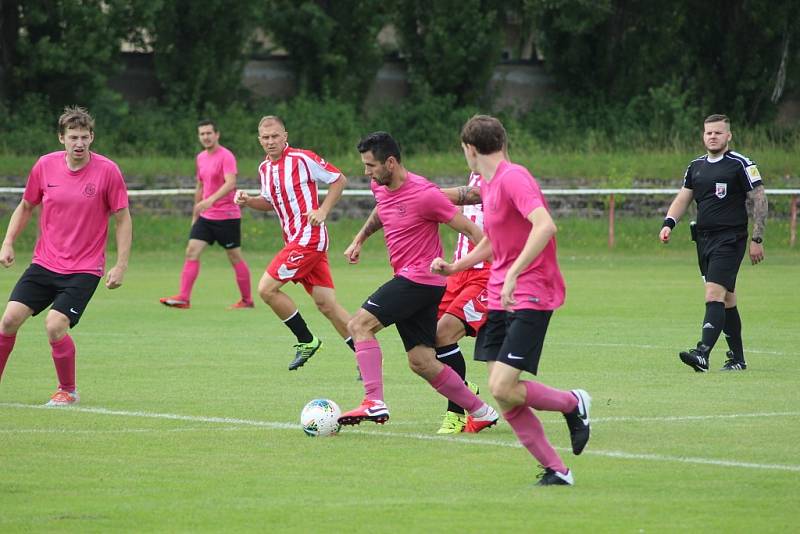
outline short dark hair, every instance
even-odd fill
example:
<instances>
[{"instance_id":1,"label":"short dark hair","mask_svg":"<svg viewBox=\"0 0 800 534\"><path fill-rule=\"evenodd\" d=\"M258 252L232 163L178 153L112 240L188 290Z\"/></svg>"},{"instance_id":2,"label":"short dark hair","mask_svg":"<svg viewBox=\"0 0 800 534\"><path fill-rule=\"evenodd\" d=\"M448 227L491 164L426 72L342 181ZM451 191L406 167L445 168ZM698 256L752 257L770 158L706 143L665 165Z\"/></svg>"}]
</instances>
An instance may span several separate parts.
<instances>
[{"instance_id":1,"label":"short dark hair","mask_svg":"<svg viewBox=\"0 0 800 534\"><path fill-rule=\"evenodd\" d=\"M197 124L197 128L199 128L205 126L212 126L214 132L218 132L218 129L216 124L213 120L207 119L201 119Z\"/></svg>"},{"instance_id":2,"label":"short dark hair","mask_svg":"<svg viewBox=\"0 0 800 534\"><path fill-rule=\"evenodd\" d=\"M377 160L383 163L390 157L394 157L398 163L401 161L400 147L396 140L387 132L379 131L371 133L363 138L358 144L357 149L362 154L370 151Z\"/></svg>"},{"instance_id":3,"label":"short dark hair","mask_svg":"<svg viewBox=\"0 0 800 534\"><path fill-rule=\"evenodd\" d=\"M466 122L463 127L461 133L461 141L465 144L471 145L475 147L479 154L486 155L502 151L507 143L507 136L506 131L502 124L497 118L486 115L475 115Z\"/></svg>"},{"instance_id":4,"label":"short dark hair","mask_svg":"<svg viewBox=\"0 0 800 534\"><path fill-rule=\"evenodd\" d=\"M63 136L68 128L82 128L87 129L93 134L94 123L94 119L85 108L78 106L67 106L59 118L58 125L58 133Z\"/></svg>"},{"instance_id":5,"label":"short dark hair","mask_svg":"<svg viewBox=\"0 0 800 534\"><path fill-rule=\"evenodd\" d=\"M703 124L714 122L724 122L730 126L730 121L729 117L723 114L713 114L706 117Z\"/></svg>"}]
</instances>

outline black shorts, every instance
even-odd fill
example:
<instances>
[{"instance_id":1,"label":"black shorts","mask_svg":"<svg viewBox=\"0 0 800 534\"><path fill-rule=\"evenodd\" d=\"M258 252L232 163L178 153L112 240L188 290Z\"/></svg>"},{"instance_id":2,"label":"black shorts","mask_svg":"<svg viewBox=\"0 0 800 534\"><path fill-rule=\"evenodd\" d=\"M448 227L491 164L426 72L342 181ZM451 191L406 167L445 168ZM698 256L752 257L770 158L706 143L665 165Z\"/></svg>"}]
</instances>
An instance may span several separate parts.
<instances>
[{"instance_id":1,"label":"black shorts","mask_svg":"<svg viewBox=\"0 0 800 534\"><path fill-rule=\"evenodd\" d=\"M212 246L216 241L225 249L232 249L241 247L241 219L234 219L214 220L206 219L201 216L197 220L192 226L189 238L205 241Z\"/></svg>"},{"instance_id":2,"label":"black shorts","mask_svg":"<svg viewBox=\"0 0 800 534\"><path fill-rule=\"evenodd\" d=\"M520 370L529 372L536 375L546 333L553 311L523 310L509 313L505 311L490 310L486 322L477 335L474 359L478 361L498 361Z\"/></svg>"},{"instance_id":3,"label":"black shorts","mask_svg":"<svg viewBox=\"0 0 800 534\"><path fill-rule=\"evenodd\" d=\"M24 304L33 310L33 316L37 315L51 304L53 309L67 316L70 322L70 327L75 328L100 282L100 277L86 273L68 274L59 274L32 263L23 274L12 291L9 300Z\"/></svg>"},{"instance_id":4,"label":"black shorts","mask_svg":"<svg viewBox=\"0 0 800 534\"><path fill-rule=\"evenodd\" d=\"M406 352L419 345L435 348L438 306L445 291L445 286L436 286L416 283L400 276L396 276L376 290L362 305L362 308L374 315L385 328L395 323Z\"/></svg>"},{"instance_id":5,"label":"black shorts","mask_svg":"<svg viewBox=\"0 0 800 534\"><path fill-rule=\"evenodd\" d=\"M730 230L729 231L707 232L698 232L696 244L700 271L705 281L715 283L723 286L730 292L734 291L738 272L747 247L747 232Z\"/></svg>"}]
</instances>

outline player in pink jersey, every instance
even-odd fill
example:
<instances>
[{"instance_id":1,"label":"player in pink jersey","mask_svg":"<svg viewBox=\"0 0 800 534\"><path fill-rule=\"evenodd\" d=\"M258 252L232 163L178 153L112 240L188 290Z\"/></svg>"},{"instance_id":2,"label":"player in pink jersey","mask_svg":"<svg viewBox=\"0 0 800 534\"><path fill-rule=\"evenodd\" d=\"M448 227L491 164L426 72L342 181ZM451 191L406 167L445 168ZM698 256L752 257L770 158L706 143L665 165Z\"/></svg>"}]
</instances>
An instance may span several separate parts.
<instances>
[{"instance_id":1,"label":"player in pink jersey","mask_svg":"<svg viewBox=\"0 0 800 534\"><path fill-rule=\"evenodd\" d=\"M301 283L316 305L353 350L353 344L347 329L349 314L337 303L327 255L328 236L325 220L341 196L347 181L345 176L334 166L310 151L293 148L288 145L288 134L282 120L275 116L264 116L258 126L259 140L267 156L259 168L261 183L261 196L251 197L244 191L237 191L235 201L240 205L263 211L275 210L281 225L285 246L271 261L259 283L258 293L297 338L295 357L288 367L291 371L303 366L320 348L323 342L312 334L293 300L280 289L288 282ZM317 182L325 183L330 187L324 201L320 205L317 196Z\"/></svg>"},{"instance_id":2,"label":"player in pink jersey","mask_svg":"<svg viewBox=\"0 0 800 534\"><path fill-rule=\"evenodd\" d=\"M160 298L162 304L175 308L189 308L192 290L200 269L200 257L206 246L218 242L225 250L233 268L241 299L232 305L228 309L253 308L249 268L241 252L241 215L239 206L234 203L237 175L237 164L234 154L219 143L220 133L215 123L209 120L203 120L198 123L197 129L199 142L205 149L196 156L196 171L197 181L191 229L180 280L180 292L176 296Z\"/></svg>"},{"instance_id":3,"label":"player in pink jersey","mask_svg":"<svg viewBox=\"0 0 800 534\"><path fill-rule=\"evenodd\" d=\"M431 265L432 271L448 274L460 271L493 257L489 285L489 318L479 333L475 358L489 363L489 387L504 415L520 441L545 469L540 476L539 485L573 485L573 475L547 440L542 425L532 410L558 411L564 414L570 432L573 454L580 454L588 441L590 433L589 419L590 397L584 390L561 391L536 382L519 380L522 370L536 374L546 331L553 311L564 303L565 287L557 262L555 237L556 228L537 182L525 168L507 161L503 148L506 144L506 133L501 123L493 117L478 114L464 125L461 135L463 151L469 167L485 179L481 192L484 211L485 237L468 255L451 265L438 257Z\"/></svg>"},{"instance_id":4,"label":"player in pink jersey","mask_svg":"<svg viewBox=\"0 0 800 534\"><path fill-rule=\"evenodd\" d=\"M440 394L468 410L473 418L487 427L495 424L500 416L472 392L457 373L437 360L434 349L436 334L436 317L439 302L445 290L445 278L429 271L431 260L443 254L438 225L445 224L479 242L482 231L457 210L437 186L425 179L406 170L402 164L399 146L387 132L375 132L362 139L358 146L376 200L377 206L345 252L348 262L357 263L364 240L382 226L389 257L395 276L369 297L348 324L355 343L357 360L363 379L365 397L359 407L343 414L338 422L350 426L368 420L383 424L389 419L389 411L384 401L382 374L382 353L375 335L382 328L395 324L403 342L411 369L431 384Z\"/></svg>"},{"instance_id":5,"label":"player in pink jersey","mask_svg":"<svg viewBox=\"0 0 800 534\"><path fill-rule=\"evenodd\" d=\"M75 345L67 330L77 325L105 271L105 252L109 219L113 214L116 230L117 262L106 274L106 288L113 289L120 287L128 266L132 237L132 225L125 182L117 165L109 159L89 151L94 138L94 120L84 108L68 107L58 120L58 137L66 150L43 155L32 168L21 202L12 214L0 253L0 264L9 268L15 261L14 242L27 225L36 206L42 206L39 218L39 233L31 264L23 274L12 291L0 325L0 377L14 345L17 331L30 316L38 314L52 304L44 320L59 383L58 389L48 402L47 406L69 406L79 401L75 377Z\"/></svg>"}]
</instances>

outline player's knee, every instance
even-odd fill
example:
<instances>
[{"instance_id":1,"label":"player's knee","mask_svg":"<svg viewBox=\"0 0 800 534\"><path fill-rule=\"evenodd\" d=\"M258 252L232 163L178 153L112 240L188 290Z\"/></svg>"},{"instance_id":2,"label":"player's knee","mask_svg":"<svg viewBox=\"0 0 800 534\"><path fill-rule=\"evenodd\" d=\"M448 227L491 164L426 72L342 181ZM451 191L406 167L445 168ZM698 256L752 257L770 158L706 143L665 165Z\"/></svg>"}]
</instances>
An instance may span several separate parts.
<instances>
[{"instance_id":1,"label":"player's knee","mask_svg":"<svg viewBox=\"0 0 800 534\"><path fill-rule=\"evenodd\" d=\"M505 381L501 380L492 380L490 377L489 383L489 387L492 395L498 403L505 404L511 404L513 387Z\"/></svg>"},{"instance_id":2,"label":"player's knee","mask_svg":"<svg viewBox=\"0 0 800 534\"><path fill-rule=\"evenodd\" d=\"M45 328L48 338L52 341L56 341L62 338L66 334L69 327L69 322L66 318L49 315L45 321Z\"/></svg>"},{"instance_id":3,"label":"player's knee","mask_svg":"<svg viewBox=\"0 0 800 534\"><path fill-rule=\"evenodd\" d=\"M315 299L315 304L317 308L321 313L327 317L331 316L333 314L335 307L335 301L328 299Z\"/></svg>"},{"instance_id":4,"label":"player's knee","mask_svg":"<svg viewBox=\"0 0 800 534\"><path fill-rule=\"evenodd\" d=\"M350 319L347 323L347 329L351 336L356 336L360 334L364 334L368 333L368 329L366 323L357 316Z\"/></svg>"},{"instance_id":5,"label":"player's knee","mask_svg":"<svg viewBox=\"0 0 800 534\"><path fill-rule=\"evenodd\" d=\"M0 327L3 333L7 335L15 334L18 330L24 321L25 320L11 314L5 313L0 321Z\"/></svg>"}]
</instances>

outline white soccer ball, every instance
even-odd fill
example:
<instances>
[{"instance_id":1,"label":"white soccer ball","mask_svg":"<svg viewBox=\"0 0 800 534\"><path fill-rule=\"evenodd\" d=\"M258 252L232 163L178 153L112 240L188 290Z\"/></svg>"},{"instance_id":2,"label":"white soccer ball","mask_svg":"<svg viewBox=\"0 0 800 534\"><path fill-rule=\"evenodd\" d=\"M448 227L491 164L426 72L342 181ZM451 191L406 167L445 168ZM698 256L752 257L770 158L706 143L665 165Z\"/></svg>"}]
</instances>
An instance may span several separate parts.
<instances>
[{"instance_id":1,"label":"white soccer ball","mask_svg":"<svg viewBox=\"0 0 800 534\"><path fill-rule=\"evenodd\" d=\"M314 399L307 404L302 410L300 419L301 425L306 435L313 437L320 437L334 435L339 431L341 426L338 422L341 412L340 408L334 401L327 399Z\"/></svg>"}]
</instances>

